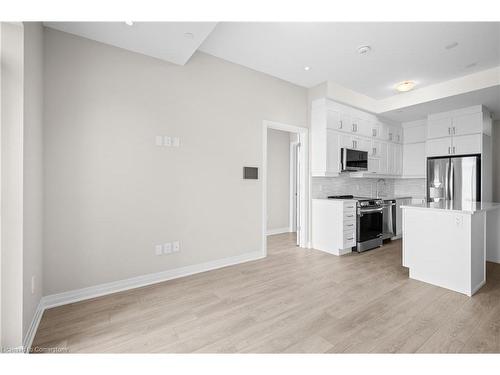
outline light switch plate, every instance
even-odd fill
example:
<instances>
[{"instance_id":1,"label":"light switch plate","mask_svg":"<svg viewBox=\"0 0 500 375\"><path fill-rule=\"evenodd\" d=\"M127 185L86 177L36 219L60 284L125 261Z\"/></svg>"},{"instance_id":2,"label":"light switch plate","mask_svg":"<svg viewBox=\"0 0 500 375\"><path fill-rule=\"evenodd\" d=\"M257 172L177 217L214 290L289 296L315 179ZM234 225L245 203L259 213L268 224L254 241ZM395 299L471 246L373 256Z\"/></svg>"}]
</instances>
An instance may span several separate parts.
<instances>
[{"instance_id":1,"label":"light switch plate","mask_svg":"<svg viewBox=\"0 0 500 375\"><path fill-rule=\"evenodd\" d=\"M175 241L174 240L173 245L172 251L175 252L179 252L180 250L180 243L179 241Z\"/></svg>"},{"instance_id":2,"label":"light switch plate","mask_svg":"<svg viewBox=\"0 0 500 375\"><path fill-rule=\"evenodd\" d=\"M155 245L155 254L158 255L162 255L163 251L163 249L162 245Z\"/></svg>"},{"instance_id":3,"label":"light switch plate","mask_svg":"<svg viewBox=\"0 0 500 375\"><path fill-rule=\"evenodd\" d=\"M170 147L172 143L172 140L170 136L164 136L163 142L165 147Z\"/></svg>"},{"instance_id":4,"label":"light switch plate","mask_svg":"<svg viewBox=\"0 0 500 375\"><path fill-rule=\"evenodd\" d=\"M165 254L170 254L172 251L172 243L165 243L163 246L164 255Z\"/></svg>"}]
</instances>

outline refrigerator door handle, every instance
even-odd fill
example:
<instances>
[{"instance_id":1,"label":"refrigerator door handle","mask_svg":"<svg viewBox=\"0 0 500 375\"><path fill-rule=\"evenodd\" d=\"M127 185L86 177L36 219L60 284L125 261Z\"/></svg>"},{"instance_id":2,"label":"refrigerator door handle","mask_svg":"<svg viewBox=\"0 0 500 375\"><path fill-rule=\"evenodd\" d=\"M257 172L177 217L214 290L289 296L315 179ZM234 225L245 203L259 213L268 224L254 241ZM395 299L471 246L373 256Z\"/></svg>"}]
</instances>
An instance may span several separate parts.
<instances>
[{"instance_id":1,"label":"refrigerator door handle","mask_svg":"<svg viewBox=\"0 0 500 375\"><path fill-rule=\"evenodd\" d=\"M449 187L449 200L453 201L454 199L454 166L453 159L450 159L449 164L450 168L449 169L449 181L448 185Z\"/></svg>"}]
</instances>

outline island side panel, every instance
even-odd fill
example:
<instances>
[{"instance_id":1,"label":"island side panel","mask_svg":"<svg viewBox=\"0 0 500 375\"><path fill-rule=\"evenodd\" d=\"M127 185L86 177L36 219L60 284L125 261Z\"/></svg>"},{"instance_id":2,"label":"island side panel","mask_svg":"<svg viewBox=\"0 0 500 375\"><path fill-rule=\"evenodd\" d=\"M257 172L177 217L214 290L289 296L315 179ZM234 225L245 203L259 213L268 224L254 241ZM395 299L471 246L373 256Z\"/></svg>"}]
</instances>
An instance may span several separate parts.
<instances>
[{"instance_id":1,"label":"island side panel","mask_svg":"<svg viewBox=\"0 0 500 375\"><path fill-rule=\"evenodd\" d=\"M427 209L419 209L405 208L405 222L403 239L405 252L405 262L409 268L409 276L414 279L422 281L469 295L471 294L471 215L465 214Z\"/></svg>"},{"instance_id":2,"label":"island side panel","mask_svg":"<svg viewBox=\"0 0 500 375\"><path fill-rule=\"evenodd\" d=\"M478 212L471 216L471 277L470 295L474 294L477 291L485 284L486 280L486 216L487 212L483 211L484 212Z\"/></svg>"},{"instance_id":3,"label":"island side panel","mask_svg":"<svg viewBox=\"0 0 500 375\"><path fill-rule=\"evenodd\" d=\"M486 260L491 262L500 263L500 209L491 210L486 213L487 217L486 240Z\"/></svg>"}]
</instances>

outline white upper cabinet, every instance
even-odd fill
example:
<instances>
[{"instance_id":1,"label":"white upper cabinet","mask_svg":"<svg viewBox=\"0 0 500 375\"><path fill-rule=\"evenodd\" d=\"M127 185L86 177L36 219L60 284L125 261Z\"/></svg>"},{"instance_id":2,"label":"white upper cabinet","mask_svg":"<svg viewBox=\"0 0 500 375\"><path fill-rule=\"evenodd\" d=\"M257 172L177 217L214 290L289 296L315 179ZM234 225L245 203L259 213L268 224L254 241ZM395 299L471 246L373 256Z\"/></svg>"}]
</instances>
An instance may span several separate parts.
<instances>
[{"instance_id":1,"label":"white upper cabinet","mask_svg":"<svg viewBox=\"0 0 500 375\"><path fill-rule=\"evenodd\" d=\"M403 130L403 158L402 175L405 177L421 178L426 176L426 147L427 125L427 120L419 120L417 121L407 122L402 124Z\"/></svg>"},{"instance_id":2,"label":"white upper cabinet","mask_svg":"<svg viewBox=\"0 0 500 375\"><path fill-rule=\"evenodd\" d=\"M482 106L478 105L479 106L468 107L453 111L429 115L428 118L428 123L427 138L429 139L445 137L483 133L491 136L491 120L488 113Z\"/></svg>"},{"instance_id":3,"label":"white upper cabinet","mask_svg":"<svg viewBox=\"0 0 500 375\"><path fill-rule=\"evenodd\" d=\"M445 118L429 119L429 124L427 132L427 139L446 137L451 136L452 118Z\"/></svg>"},{"instance_id":4,"label":"white upper cabinet","mask_svg":"<svg viewBox=\"0 0 500 375\"><path fill-rule=\"evenodd\" d=\"M489 114L482 105L478 105L448 112L429 115L428 120L426 153L428 157L439 156L477 154L482 153L483 134L487 135L491 135L491 118Z\"/></svg>"},{"instance_id":5,"label":"white upper cabinet","mask_svg":"<svg viewBox=\"0 0 500 375\"><path fill-rule=\"evenodd\" d=\"M453 117L452 126L452 134L458 136L462 135L482 133L483 123L482 125L483 115L481 111L480 113L476 113L460 115Z\"/></svg>"},{"instance_id":6,"label":"white upper cabinet","mask_svg":"<svg viewBox=\"0 0 500 375\"><path fill-rule=\"evenodd\" d=\"M367 151L369 156L369 171L361 173L397 176L402 173L402 148L400 144L403 139L402 127L389 125L382 122L374 115L324 98L313 101L311 107L311 172L313 176L336 176L341 172L340 159L341 148L346 148Z\"/></svg>"}]
</instances>

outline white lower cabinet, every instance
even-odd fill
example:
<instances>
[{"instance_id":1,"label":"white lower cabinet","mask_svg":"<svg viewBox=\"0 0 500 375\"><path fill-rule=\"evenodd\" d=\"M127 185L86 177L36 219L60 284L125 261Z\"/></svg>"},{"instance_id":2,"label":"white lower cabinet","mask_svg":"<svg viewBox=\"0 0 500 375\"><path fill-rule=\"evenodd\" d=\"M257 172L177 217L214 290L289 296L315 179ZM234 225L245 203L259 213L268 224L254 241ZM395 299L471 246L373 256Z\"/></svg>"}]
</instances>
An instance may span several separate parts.
<instances>
[{"instance_id":1,"label":"white lower cabinet","mask_svg":"<svg viewBox=\"0 0 500 375\"><path fill-rule=\"evenodd\" d=\"M312 199L312 248L336 255L342 255L352 252L352 247L356 246L356 201L352 200Z\"/></svg>"}]
</instances>

